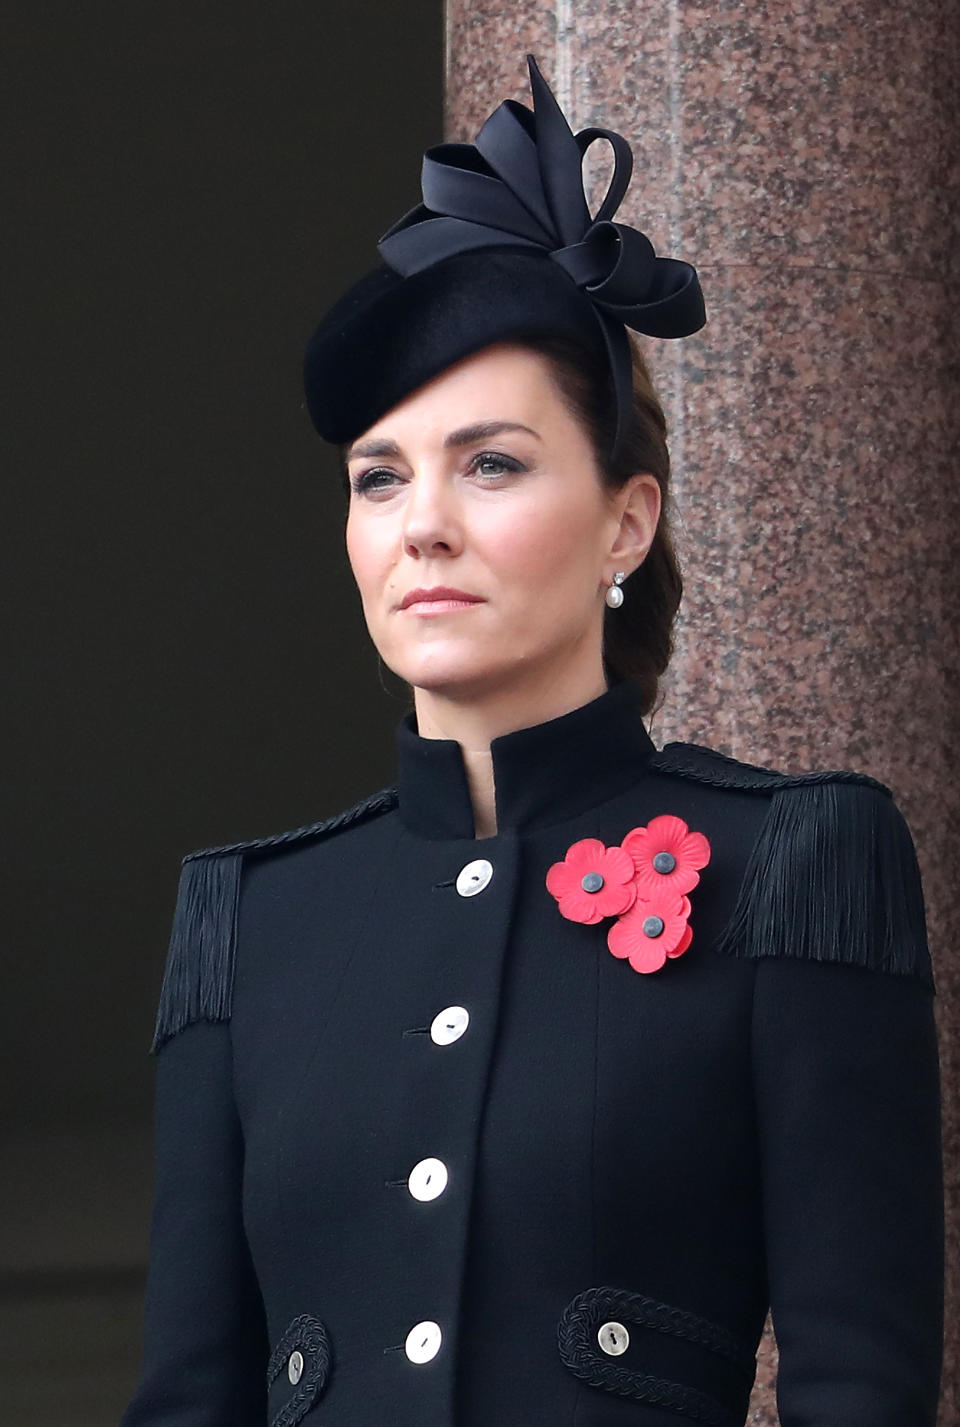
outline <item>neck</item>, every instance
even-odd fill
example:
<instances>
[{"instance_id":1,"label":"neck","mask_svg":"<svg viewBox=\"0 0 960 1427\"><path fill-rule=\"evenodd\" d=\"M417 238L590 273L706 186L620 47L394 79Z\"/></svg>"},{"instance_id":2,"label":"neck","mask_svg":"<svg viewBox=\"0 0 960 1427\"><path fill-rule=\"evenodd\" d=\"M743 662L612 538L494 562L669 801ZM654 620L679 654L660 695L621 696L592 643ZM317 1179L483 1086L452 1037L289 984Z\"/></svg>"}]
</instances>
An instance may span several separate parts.
<instances>
[{"instance_id":1,"label":"neck","mask_svg":"<svg viewBox=\"0 0 960 1427\"><path fill-rule=\"evenodd\" d=\"M414 692L418 734L424 738L453 740L460 744L472 803L476 838L494 836L497 831L496 800L491 744L495 738L560 717L600 696L607 687L601 664L599 668L572 678L558 679L548 686L533 690L514 688L507 692L493 692L480 698L417 688Z\"/></svg>"}]
</instances>

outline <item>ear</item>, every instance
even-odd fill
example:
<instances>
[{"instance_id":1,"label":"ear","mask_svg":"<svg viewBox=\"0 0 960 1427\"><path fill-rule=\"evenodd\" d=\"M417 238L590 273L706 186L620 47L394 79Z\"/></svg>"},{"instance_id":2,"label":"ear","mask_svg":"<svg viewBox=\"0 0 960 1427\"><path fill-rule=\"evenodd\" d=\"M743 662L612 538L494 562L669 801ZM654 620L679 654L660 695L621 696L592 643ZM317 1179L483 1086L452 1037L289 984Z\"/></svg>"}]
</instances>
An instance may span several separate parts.
<instances>
[{"instance_id":1,"label":"ear","mask_svg":"<svg viewBox=\"0 0 960 1427\"><path fill-rule=\"evenodd\" d=\"M651 473L636 473L614 494L615 512L619 514L619 523L614 542L610 549L606 574L608 581L616 570L623 570L628 576L643 562L655 536L661 509L661 491L656 479Z\"/></svg>"}]
</instances>

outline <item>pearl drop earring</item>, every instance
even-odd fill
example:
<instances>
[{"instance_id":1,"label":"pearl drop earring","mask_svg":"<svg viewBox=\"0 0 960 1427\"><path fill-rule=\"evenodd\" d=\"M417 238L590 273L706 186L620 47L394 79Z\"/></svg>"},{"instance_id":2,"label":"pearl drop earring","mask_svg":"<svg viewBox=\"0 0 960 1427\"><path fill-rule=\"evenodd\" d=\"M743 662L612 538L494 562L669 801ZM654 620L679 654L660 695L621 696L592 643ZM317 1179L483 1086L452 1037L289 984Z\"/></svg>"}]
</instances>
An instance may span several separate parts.
<instances>
[{"instance_id":1,"label":"pearl drop earring","mask_svg":"<svg viewBox=\"0 0 960 1427\"><path fill-rule=\"evenodd\" d=\"M616 571L613 576L613 582L607 589L605 595L605 602L610 609L618 609L624 602L624 592L620 587L627 576L624 571Z\"/></svg>"}]
</instances>

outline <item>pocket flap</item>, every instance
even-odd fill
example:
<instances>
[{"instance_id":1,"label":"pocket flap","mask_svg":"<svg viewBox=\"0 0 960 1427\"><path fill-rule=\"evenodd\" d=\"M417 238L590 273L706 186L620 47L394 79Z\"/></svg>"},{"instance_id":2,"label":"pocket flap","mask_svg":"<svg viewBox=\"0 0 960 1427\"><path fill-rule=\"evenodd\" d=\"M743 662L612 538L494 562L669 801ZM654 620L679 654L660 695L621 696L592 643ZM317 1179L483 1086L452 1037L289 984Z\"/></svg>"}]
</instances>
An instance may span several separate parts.
<instances>
[{"instance_id":1,"label":"pocket flap","mask_svg":"<svg viewBox=\"0 0 960 1427\"><path fill-rule=\"evenodd\" d=\"M326 1387L332 1366L332 1353L328 1333L320 1319L308 1314L303 1314L294 1319L272 1350L267 1369L267 1386L270 1393L272 1417L270 1427L296 1427L314 1406Z\"/></svg>"},{"instance_id":2,"label":"pocket flap","mask_svg":"<svg viewBox=\"0 0 960 1427\"><path fill-rule=\"evenodd\" d=\"M604 1287L582 1291L566 1306L558 1326L558 1343L562 1361L577 1377L600 1389L672 1411L710 1427L743 1427L756 1369L756 1348L719 1325L693 1313L628 1290Z\"/></svg>"}]
</instances>

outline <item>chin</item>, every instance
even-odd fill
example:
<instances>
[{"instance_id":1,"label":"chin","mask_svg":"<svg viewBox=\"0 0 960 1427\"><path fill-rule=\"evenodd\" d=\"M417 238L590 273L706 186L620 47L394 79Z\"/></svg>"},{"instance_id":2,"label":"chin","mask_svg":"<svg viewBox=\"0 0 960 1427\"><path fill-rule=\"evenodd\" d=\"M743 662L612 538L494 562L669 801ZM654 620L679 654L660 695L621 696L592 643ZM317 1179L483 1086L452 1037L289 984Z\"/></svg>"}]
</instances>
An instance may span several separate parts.
<instances>
[{"instance_id":1,"label":"chin","mask_svg":"<svg viewBox=\"0 0 960 1427\"><path fill-rule=\"evenodd\" d=\"M466 699L480 700L494 692L501 692L520 681L529 666L523 657L506 662L502 659L484 659L473 655L437 650L414 658L399 658L393 661L383 655L384 659L393 672L414 688L459 700Z\"/></svg>"},{"instance_id":2,"label":"chin","mask_svg":"<svg viewBox=\"0 0 960 1427\"><path fill-rule=\"evenodd\" d=\"M401 673L401 677L411 686L422 691L460 700L480 700L495 689L501 689L512 682L500 672L500 678L488 670L458 666L446 668L429 667Z\"/></svg>"}]
</instances>

